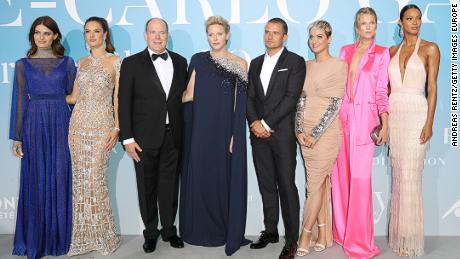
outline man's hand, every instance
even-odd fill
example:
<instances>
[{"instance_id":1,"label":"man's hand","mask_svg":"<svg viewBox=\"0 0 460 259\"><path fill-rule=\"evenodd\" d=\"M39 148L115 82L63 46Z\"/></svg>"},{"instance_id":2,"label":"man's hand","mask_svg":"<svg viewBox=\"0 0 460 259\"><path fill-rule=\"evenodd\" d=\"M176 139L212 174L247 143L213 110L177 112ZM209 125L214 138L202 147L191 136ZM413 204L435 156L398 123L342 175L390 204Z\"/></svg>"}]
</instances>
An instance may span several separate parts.
<instances>
[{"instance_id":1,"label":"man's hand","mask_svg":"<svg viewBox=\"0 0 460 259\"><path fill-rule=\"evenodd\" d=\"M251 131L256 137L261 138L267 138L271 136L271 133L265 129L265 128L261 122L260 120L256 120L250 125L250 129Z\"/></svg>"},{"instance_id":2,"label":"man's hand","mask_svg":"<svg viewBox=\"0 0 460 259\"><path fill-rule=\"evenodd\" d=\"M137 162L140 162L140 158L137 152L142 152L142 150L139 145L135 142L134 142L132 143L131 143L124 145L127 153L131 158Z\"/></svg>"}]
</instances>

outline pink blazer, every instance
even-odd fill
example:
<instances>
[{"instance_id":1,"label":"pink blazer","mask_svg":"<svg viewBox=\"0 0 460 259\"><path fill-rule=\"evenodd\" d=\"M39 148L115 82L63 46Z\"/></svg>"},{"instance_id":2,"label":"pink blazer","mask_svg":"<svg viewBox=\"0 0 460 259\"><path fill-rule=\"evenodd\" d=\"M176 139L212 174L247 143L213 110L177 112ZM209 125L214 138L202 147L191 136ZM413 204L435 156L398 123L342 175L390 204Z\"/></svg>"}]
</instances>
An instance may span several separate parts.
<instances>
[{"instance_id":1,"label":"pink blazer","mask_svg":"<svg viewBox=\"0 0 460 259\"><path fill-rule=\"evenodd\" d=\"M363 56L356 72L355 78L353 86L350 86L349 71L348 70L347 88L341 110L339 115L342 121L347 121L347 115L353 108L354 116L348 118L354 118L354 121L348 121L348 124L352 124L355 131L352 135L357 145L362 145L372 143L372 139L370 137L370 133L374 127L380 123L378 117L381 113L388 112L388 67L390 59L389 49L378 45L373 41L369 47L367 52ZM349 70L353 55L357 47L357 43L348 45L342 47L340 53L340 58L347 62ZM349 98L350 87L353 89L353 99L350 103L350 96Z\"/></svg>"}]
</instances>

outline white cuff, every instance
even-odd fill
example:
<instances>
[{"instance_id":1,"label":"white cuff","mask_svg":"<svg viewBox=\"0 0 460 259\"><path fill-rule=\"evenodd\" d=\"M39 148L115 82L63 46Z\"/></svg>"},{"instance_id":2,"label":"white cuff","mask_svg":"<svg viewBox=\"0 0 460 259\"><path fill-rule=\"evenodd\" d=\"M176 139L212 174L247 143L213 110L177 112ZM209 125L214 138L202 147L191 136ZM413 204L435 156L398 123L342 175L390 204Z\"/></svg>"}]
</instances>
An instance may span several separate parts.
<instances>
[{"instance_id":1,"label":"white cuff","mask_svg":"<svg viewBox=\"0 0 460 259\"><path fill-rule=\"evenodd\" d=\"M269 132L274 132L266 122L262 119L261 122L264 128Z\"/></svg>"},{"instance_id":2,"label":"white cuff","mask_svg":"<svg viewBox=\"0 0 460 259\"><path fill-rule=\"evenodd\" d=\"M123 142L123 146L124 145L130 144L135 142L134 138L128 138L130 139L123 140L122 144Z\"/></svg>"}]
</instances>

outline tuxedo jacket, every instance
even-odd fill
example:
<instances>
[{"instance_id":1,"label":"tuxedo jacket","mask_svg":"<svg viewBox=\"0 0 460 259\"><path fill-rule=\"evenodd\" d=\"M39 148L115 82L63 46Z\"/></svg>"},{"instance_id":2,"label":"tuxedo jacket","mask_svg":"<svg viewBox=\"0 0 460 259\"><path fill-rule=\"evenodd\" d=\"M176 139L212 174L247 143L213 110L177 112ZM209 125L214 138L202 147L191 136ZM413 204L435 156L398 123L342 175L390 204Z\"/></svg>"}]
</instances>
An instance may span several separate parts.
<instances>
[{"instance_id":1,"label":"tuxedo jacket","mask_svg":"<svg viewBox=\"0 0 460 259\"><path fill-rule=\"evenodd\" d=\"M187 62L185 58L178 54L168 50L169 55L172 60L174 72L169 94L167 97L160 81L147 48L145 50L124 59L121 66L119 84L119 104L120 138L121 141L132 138L143 148L155 149L160 147L163 141L166 122L166 114L168 113L170 126L176 147L181 148L183 118L182 117L182 95L186 87L187 71Z\"/></svg>"},{"instance_id":2,"label":"tuxedo jacket","mask_svg":"<svg viewBox=\"0 0 460 259\"><path fill-rule=\"evenodd\" d=\"M260 75L265 55L262 55L252 60L250 65L249 76L247 110L247 118L250 126L254 121L263 119L274 132L274 136L281 134L291 136L295 136L294 131L294 120L297 103L303 87L306 73L305 61L302 57L284 48L275 66L270 79L266 94L264 94L262 83L260 79ZM255 137L251 132L251 138L255 140Z\"/></svg>"}]
</instances>

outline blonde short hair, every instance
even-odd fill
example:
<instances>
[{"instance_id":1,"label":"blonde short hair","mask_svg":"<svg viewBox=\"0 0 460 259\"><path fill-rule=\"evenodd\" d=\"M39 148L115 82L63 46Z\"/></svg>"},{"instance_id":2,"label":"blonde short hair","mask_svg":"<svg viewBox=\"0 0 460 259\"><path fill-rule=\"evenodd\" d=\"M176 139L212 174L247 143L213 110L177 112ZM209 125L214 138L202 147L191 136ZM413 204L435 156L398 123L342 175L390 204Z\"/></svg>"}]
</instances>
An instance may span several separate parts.
<instances>
[{"instance_id":1,"label":"blonde short hair","mask_svg":"<svg viewBox=\"0 0 460 259\"><path fill-rule=\"evenodd\" d=\"M328 22L324 20L319 20L315 21L308 26L308 32L309 34L312 28L316 28L324 30L325 33L328 38L332 35L332 28L329 22Z\"/></svg>"},{"instance_id":2,"label":"blonde short hair","mask_svg":"<svg viewBox=\"0 0 460 259\"><path fill-rule=\"evenodd\" d=\"M230 26L228 21L224 18L220 16L211 16L205 21L206 32L208 32L208 30L209 26L214 25L219 25L223 26L226 33L229 33L230 31Z\"/></svg>"}]
</instances>

